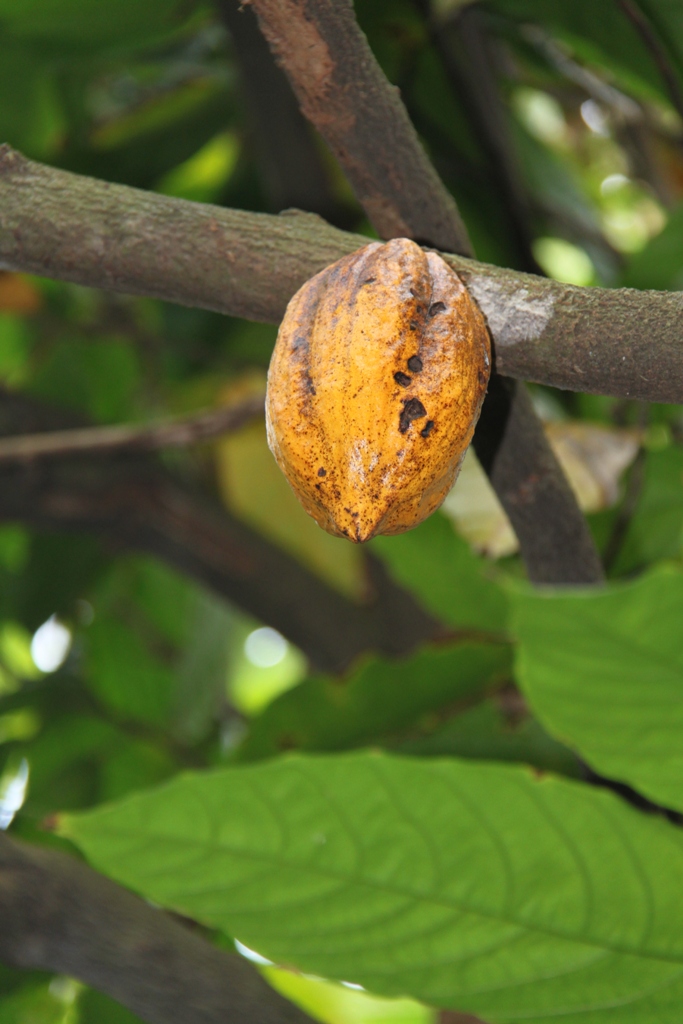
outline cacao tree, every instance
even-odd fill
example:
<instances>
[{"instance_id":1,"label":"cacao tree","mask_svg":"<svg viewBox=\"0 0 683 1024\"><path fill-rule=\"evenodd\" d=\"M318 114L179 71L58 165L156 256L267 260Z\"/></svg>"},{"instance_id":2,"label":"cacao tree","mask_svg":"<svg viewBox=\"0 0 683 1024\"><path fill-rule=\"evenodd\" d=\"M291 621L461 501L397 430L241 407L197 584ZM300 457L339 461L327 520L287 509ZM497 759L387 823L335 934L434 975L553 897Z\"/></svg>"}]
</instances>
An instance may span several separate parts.
<instances>
[{"instance_id":1,"label":"cacao tree","mask_svg":"<svg viewBox=\"0 0 683 1024\"><path fill-rule=\"evenodd\" d=\"M683 1002L683 665L678 634L683 597L683 361L680 338L683 249L683 10L665 0L259 0L149 0L0 1L0 481L0 1024L215 1024L226 1021L424 1024L551 1024L678 1024ZM398 495L383 519L373 490L361 494L372 528L356 526L346 490L322 505L315 495L354 461L339 417L336 464L301 466L299 439L312 422L313 382L281 345L269 399L270 439L288 478L327 533L304 511L268 449L264 419L266 371L289 302L297 292L313 305L289 307L281 338L334 359L340 321L363 315L376 342L376 306L335 287L332 266L363 268L381 252L388 383L359 346L315 407L334 417L350 393L374 390L372 434L389 462L382 486ZM441 374L434 395L442 419L462 386L470 404L443 449L435 419L409 388L433 379L419 353L394 366L391 333L447 341L420 302L390 261L401 258L463 305L473 348L466 370ZM419 433L434 454L404 471L405 442ZM482 407L456 486L446 492Z\"/></svg>"}]
</instances>

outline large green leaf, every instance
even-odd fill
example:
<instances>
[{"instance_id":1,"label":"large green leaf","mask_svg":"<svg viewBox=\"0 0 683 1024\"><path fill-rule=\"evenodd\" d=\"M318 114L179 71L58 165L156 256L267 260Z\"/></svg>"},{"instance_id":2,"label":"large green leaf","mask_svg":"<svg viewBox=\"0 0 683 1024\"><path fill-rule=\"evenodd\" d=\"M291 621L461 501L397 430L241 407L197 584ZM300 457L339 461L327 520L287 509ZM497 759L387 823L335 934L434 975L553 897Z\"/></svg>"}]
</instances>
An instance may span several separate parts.
<instances>
[{"instance_id":1,"label":"large green leaf","mask_svg":"<svg viewBox=\"0 0 683 1024\"><path fill-rule=\"evenodd\" d=\"M374 658L360 666L348 679L313 677L277 698L252 724L239 753L240 759L252 759L275 755L284 749L339 750L368 743L414 726L422 717L439 711L482 696L487 689L503 681L511 670L511 652L508 645L462 642L453 645L432 647L400 660Z\"/></svg>"},{"instance_id":2,"label":"large green leaf","mask_svg":"<svg viewBox=\"0 0 683 1024\"><path fill-rule=\"evenodd\" d=\"M683 649L679 640L683 610L683 575L674 569L662 569L636 582L603 591L520 593L514 598L516 630L520 642L516 676L534 711L551 732L576 749L594 769L607 777L625 782L663 806L683 810Z\"/></svg>"},{"instance_id":3,"label":"large green leaf","mask_svg":"<svg viewBox=\"0 0 683 1024\"><path fill-rule=\"evenodd\" d=\"M63 817L60 831L78 844L94 865L160 904L226 931L269 958L323 976L355 981L380 994L413 996L429 1004L470 1010L488 1021L589 1024L679 1024L683 987L683 832L663 820L642 815L609 792L507 766L399 758L365 753L322 757L291 756L275 762L180 777L161 788L85 814Z\"/></svg>"},{"instance_id":4,"label":"large green leaf","mask_svg":"<svg viewBox=\"0 0 683 1024\"><path fill-rule=\"evenodd\" d=\"M504 631L507 617L507 601L505 593L495 582L491 566L473 553L466 541L457 535L448 520L438 512L415 529L395 537L379 537L371 542L371 547L385 562L394 578L418 597L427 609L444 621L461 628L479 630L496 633Z\"/></svg>"}]
</instances>

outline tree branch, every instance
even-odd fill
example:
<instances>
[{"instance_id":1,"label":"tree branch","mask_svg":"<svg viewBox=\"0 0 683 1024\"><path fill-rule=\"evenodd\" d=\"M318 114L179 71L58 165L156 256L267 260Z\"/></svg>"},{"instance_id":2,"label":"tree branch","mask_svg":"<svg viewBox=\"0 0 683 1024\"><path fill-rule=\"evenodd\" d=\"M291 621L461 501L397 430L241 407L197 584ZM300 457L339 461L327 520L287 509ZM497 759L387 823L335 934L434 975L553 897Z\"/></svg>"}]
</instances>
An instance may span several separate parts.
<instances>
[{"instance_id":1,"label":"tree branch","mask_svg":"<svg viewBox=\"0 0 683 1024\"><path fill-rule=\"evenodd\" d=\"M247 7L240 7L232 0L215 0L219 16L231 35L255 145L257 164L272 209L280 210L294 206L317 213L331 221L339 211L327 178L326 170L311 129L301 112L286 77L276 65L258 26L254 13Z\"/></svg>"},{"instance_id":2,"label":"tree branch","mask_svg":"<svg viewBox=\"0 0 683 1024\"><path fill-rule=\"evenodd\" d=\"M280 322L290 297L313 274L368 242L366 237L333 228L315 215L290 212L277 216L233 210L164 196L77 175L30 161L5 145L0 148L0 269L26 272L118 292L145 296L265 322ZM484 313L494 343L499 371L507 376L576 391L662 402L683 403L683 351L680 338L681 293L578 287L444 253L444 257L461 276Z\"/></svg>"},{"instance_id":3,"label":"tree branch","mask_svg":"<svg viewBox=\"0 0 683 1024\"><path fill-rule=\"evenodd\" d=\"M471 249L467 232L455 204L423 150L398 93L388 83L356 21L350 0L316 0L315 4L299 0L251 0L267 42L290 80L305 116L317 127L344 169L356 195L381 238L405 237L467 255Z\"/></svg>"},{"instance_id":4,"label":"tree branch","mask_svg":"<svg viewBox=\"0 0 683 1024\"><path fill-rule=\"evenodd\" d=\"M316 667L339 672L366 650L398 655L443 632L443 628L420 608L409 594L391 582L373 582L376 599L364 604L355 604L210 499L169 473L152 455L134 451L88 452L80 451L45 460L13 461L0 466L0 521L19 521L40 530L96 533L130 549L149 552L207 586L257 618L275 627L306 653ZM67 425L62 414L27 398L0 392L0 433L11 432L15 423L32 432Z\"/></svg>"},{"instance_id":5,"label":"tree branch","mask_svg":"<svg viewBox=\"0 0 683 1024\"><path fill-rule=\"evenodd\" d=\"M356 22L350 1L324 0L251 0L266 38L287 73L304 111L337 155L374 227L383 238L405 235L432 246L441 246L466 255L474 254L454 202L428 160L400 99L385 77ZM529 578L537 582L601 581L602 568L590 533L573 494L550 447L530 401L525 396L515 397L516 385L498 382L496 366L473 441L491 480L517 531ZM522 460L517 445L524 438L529 451ZM579 548L566 549L562 542L575 537ZM523 492L525 513L520 517L518 499ZM552 550L555 554L550 564L542 556Z\"/></svg>"},{"instance_id":6,"label":"tree branch","mask_svg":"<svg viewBox=\"0 0 683 1024\"><path fill-rule=\"evenodd\" d=\"M0 464L59 458L77 453L88 454L133 451L150 451L174 447L185 447L235 431L253 419L263 415L264 396L254 396L233 405L154 424L89 427L7 437L0 439Z\"/></svg>"},{"instance_id":7,"label":"tree branch","mask_svg":"<svg viewBox=\"0 0 683 1024\"><path fill-rule=\"evenodd\" d=\"M242 958L217 949L205 939L74 858L40 847L27 845L0 834L0 959L10 966L62 973L77 978L118 1001L150 1024L244 1024L253 1020L263 1024L311 1024L307 1015L268 986L253 967Z\"/></svg>"}]
</instances>

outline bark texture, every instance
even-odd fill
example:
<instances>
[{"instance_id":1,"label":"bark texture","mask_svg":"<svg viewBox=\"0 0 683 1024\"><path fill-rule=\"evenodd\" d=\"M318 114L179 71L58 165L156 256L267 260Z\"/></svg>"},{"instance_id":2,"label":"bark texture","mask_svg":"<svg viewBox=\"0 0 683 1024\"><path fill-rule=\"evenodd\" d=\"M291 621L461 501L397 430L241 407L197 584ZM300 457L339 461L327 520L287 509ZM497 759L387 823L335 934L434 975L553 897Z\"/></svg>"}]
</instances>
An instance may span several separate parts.
<instances>
[{"instance_id":1,"label":"bark texture","mask_svg":"<svg viewBox=\"0 0 683 1024\"><path fill-rule=\"evenodd\" d=\"M251 0L262 30L282 68L286 71L305 116L317 127L343 167L358 198L382 238L403 237L464 253L471 251L468 236L456 206L424 152L396 89L390 87L355 19L351 0Z\"/></svg>"},{"instance_id":2,"label":"bark texture","mask_svg":"<svg viewBox=\"0 0 683 1024\"><path fill-rule=\"evenodd\" d=\"M292 211L276 216L233 210L168 197L73 174L30 161L5 145L0 148L0 268L31 273L123 293L146 296L259 321L279 323L290 298L306 280L331 263L367 243L366 237L333 228L316 215ZM570 390L660 402L683 402L683 293L577 287L442 252L445 259L462 276L485 315L496 353L498 371L507 376Z\"/></svg>"},{"instance_id":3,"label":"bark texture","mask_svg":"<svg viewBox=\"0 0 683 1024\"><path fill-rule=\"evenodd\" d=\"M105 457L99 454L8 464L0 474L0 521L21 522L40 530L97 533L126 548L151 553L204 584L260 620L269 623L302 649L319 669L339 673L364 651L373 650L398 655L443 632L443 628L424 612L407 593L387 582L385 589L391 591L391 601L372 599L366 604L355 604L314 575L289 555L163 469L150 456Z\"/></svg>"},{"instance_id":4,"label":"bark texture","mask_svg":"<svg viewBox=\"0 0 683 1024\"><path fill-rule=\"evenodd\" d=\"M10 966L68 974L107 994L151 1024L310 1024L310 1018L269 986L245 959L219 950L197 934L70 856L10 839L0 831L0 959Z\"/></svg>"}]
</instances>

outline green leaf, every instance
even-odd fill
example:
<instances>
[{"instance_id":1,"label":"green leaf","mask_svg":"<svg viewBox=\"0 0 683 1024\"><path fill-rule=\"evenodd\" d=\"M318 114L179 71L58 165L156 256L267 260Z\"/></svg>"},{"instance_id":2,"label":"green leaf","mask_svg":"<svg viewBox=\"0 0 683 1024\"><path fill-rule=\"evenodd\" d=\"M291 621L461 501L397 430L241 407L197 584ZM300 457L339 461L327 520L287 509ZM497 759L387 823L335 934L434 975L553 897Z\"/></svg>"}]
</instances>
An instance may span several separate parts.
<instances>
[{"instance_id":1,"label":"green leaf","mask_svg":"<svg viewBox=\"0 0 683 1024\"><path fill-rule=\"evenodd\" d=\"M630 521L618 557L611 569L617 575L632 572L660 559L678 557L683 549L683 449L677 446L671 446L659 451L647 452L641 492L635 512Z\"/></svg>"},{"instance_id":2,"label":"green leaf","mask_svg":"<svg viewBox=\"0 0 683 1024\"><path fill-rule=\"evenodd\" d=\"M310 1016L326 1024L436 1024L434 1010L409 999L384 999L325 980L274 967L263 967L262 973L270 984L283 995L300 1007Z\"/></svg>"},{"instance_id":3,"label":"green leaf","mask_svg":"<svg viewBox=\"0 0 683 1024\"><path fill-rule=\"evenodd\" d=\"M636 582L601 591L519 593L514 596L515 630L520 641L516 669L517 679L536 714L553 734L572 746L600 774L627 783L664 807L683 809L683 651L679 640L683 612L683 574L672 569L663 569Z\"/></svg>"},{"instance_id":4,"label":"green leaf","mask_svg":"<svg viewBox=\"0 0 683 1024\"><path fill-rule=\"evenodd\" d=\"M88 988L81 994L78 1000L78 1024L142 1024L141 1019L130 1011L104 994Z\"/></svg>"},{"instance_id":5,"label":"green leaf","mask_svg":"<svg viewBox=\"0 0 683 1024\"><path fill-rule=\"evenodd\" d=\"M371 548L383 559L395 580L414 593L428 610L441 619L458 627L497 633L505 631L507 614L507 599L503 591L494 581L492 569L484 560L476 556L443 515L436 513L414 530L395 537L379 537L371 542Z\"/></svg>"},{"instance_id":6,"label":"green leaf","mask_svg":"<svg viewBox=\"0 0 683 1024\"><path fill-rule=\"evenodd\" d=\"M668 222L662 231L652 239L646 247L629 258L623 272L623 286L644 289L679 290L683 285L683 204L679 204L669 215Z\"/></svg>"},{"instance_id":7,"label":"green leaf","mask_svg":"<svg viewBox=\"0 0 683 1024\"><path fill-rule=\"evenodd\" d=\"M96 0L21 0L0 0L0 18L4 27L23 38L61 41L65 43L88 45L127 43L140 45L177 28L182 22L180 17L183 7L179 0L145 0L144 4L136 0L110 0L106 3Z\"/></svg>"},{"instance_id":8,"label":"green leaf","mask_svg":"<svg viewBox=\"0 0 683 1024\"><path fill-rule=\"evenodd\" d=\"M52 995L47 984L42 985L30 984L12 993L4 998L0 997L0 1024L67 1024L72 1018L65 1003Z\"/></svg>"},{"instance_id":9,"label":"green leaf","mask_svg":"<svg viewBox=\"0 0 683 1024\"><path fill-rule=\"evenodd\" d=\"M87 647L88 683L93 691L107 708L119 716L128 719L136 719L152 725L166 722L170 711L173 693L174 675L172 668L157 657L133 628L111 617L102 617L95 620L86 633Z\"/></svg>"},{"instance_id":10,"label":"green leaf","mask_svg":"<svg viewBox=\"0 0 683 1024\"><path fill-rule=\"evenodd\" d=\"M592 0L491 0L495 9L522 23L537 23L564 39L581 58L605 66L618 76L623 86L641 91L644 87L648 96L656 92L668 99L662 80L651 54L628 18L616 5L597 3Z\"/></svg>"},{"instance_id":11,"label":"green leaf","mask_svg":"<svg viewBox=\"0 0 683 1024\"><path fill-rule=\"evenodd\" d=\"M371 659L355 670L348 679L313 677L277 698L252 724L238 755L242 761L272 756L285 749L338 750L361 745L409 728L426 715L481 696L488 688L504 681L511 669L511 651L508 645L463 642L453 645L428 648L404 660Z\"/></svg>"},{"instance_id":12,"label":"green leaf","mask_svg":"<svg viewBox=\"0 0 683 1024\"><path fill-rule=\"evenodd\" d=\"M556 1024L558 1018L577 1024L679 1024L683 985L683 832L663 820L642 815L610 792L508 766L410 759L367 753L324 757L290 756L276 762L180 777L161 788L85 814L63 817L60 832L78 844L95 866L159 904L226 931L266 957L324 977L354 981L381 995L410 995L428 1004L467 1010L495 1024L522 1020Z\"/></svg>"},{"instance_id":13,"label":"green leaf","mask_svg":"<svg viewBox=\"0 0 683 1024\"><path fill-rule=\"evenodd\" d=\"M99 338L96 344L91 340L61 341L54 345L31 382L30 391L39 397L74 410L84 412L97 421L123 421L134 413L134 400L141 373L138 357L134 347L128 340Z\"/></svg>"},{"instance_id":14,"label":"green leaf","mask_svg":"<svg viewBox=\"0 0 683 1024\"><path fill-rule=\"evenodd\" d=\"M537 768L571 776L581 776L580 762L568 748L551 737L532 716L527 715L516 721L516 714L506 714L503 708L507 694L504 690L499 697L493 697L447 720L445 724L418 737L412 737L395 745L395 752L425 757L452 756L471 759L522 762Z\"/></svg>"}]
</instances>

